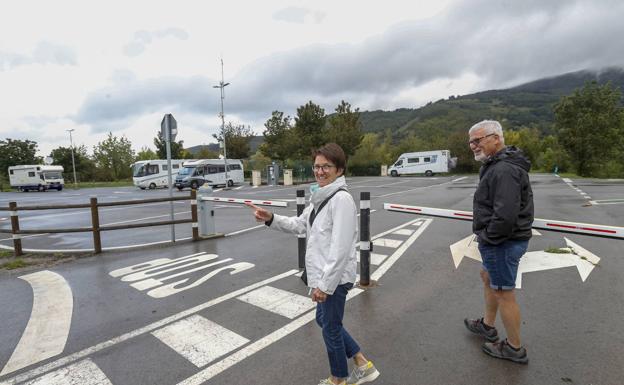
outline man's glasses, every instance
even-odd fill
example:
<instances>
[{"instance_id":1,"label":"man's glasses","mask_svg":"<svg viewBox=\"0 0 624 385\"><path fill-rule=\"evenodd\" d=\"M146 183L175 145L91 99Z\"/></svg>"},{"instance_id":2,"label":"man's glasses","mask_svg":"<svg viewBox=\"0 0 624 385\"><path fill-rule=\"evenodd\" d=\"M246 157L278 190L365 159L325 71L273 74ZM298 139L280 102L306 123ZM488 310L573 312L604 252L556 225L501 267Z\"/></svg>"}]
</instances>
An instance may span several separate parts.
<instances>
[{"instance_id":1,"label":"man's glasses","mask_svg":"<svg viewBox=\"0 0 624 385\"><path fill-rule=\"evenodd\" d=\"M488 134L481 137L470 140L469 140L468 144L471 145L478 146L482 140L486 138L498 134L492 133L490 134Z\"/></svg>"},{"instance_id":2,"label":"man's glasses","mask_svg":"<svg viewBox=\"0 0 624 385\"><path fill-rule=\"evenodd\" d=\"M316 172L323 170L323 172L328 172L331 168L335 167L335 165L329 164L325 164L321 165L313 165L312 169Z\"/></svg>"}]
</instances>

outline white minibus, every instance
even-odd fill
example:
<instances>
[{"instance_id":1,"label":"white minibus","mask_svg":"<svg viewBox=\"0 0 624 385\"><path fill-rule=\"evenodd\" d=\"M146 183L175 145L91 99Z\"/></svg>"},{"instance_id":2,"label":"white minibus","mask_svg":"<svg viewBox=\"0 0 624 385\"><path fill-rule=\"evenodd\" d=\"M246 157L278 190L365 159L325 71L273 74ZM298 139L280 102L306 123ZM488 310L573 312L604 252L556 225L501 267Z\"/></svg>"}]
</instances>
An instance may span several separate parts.
<instances>
[{"instance_id":1,"label":"white minibus","mask_svg":"<svg viewBox=\"0 0 624 385\"><path fill-rule=\"evenodd\" d=\"M227 159L228 172L227 173L227 181L225 174L225 163L224 159L201 159L203 160L188 161L184 163L184 168L180 170L176 179L174 186L181 190L186 187L190 187L196 189L205 183L211 186L221 185L230 187L236 184L240 184L244 182L244 170L241 160L235 159Z\"/></svg>"},{"instance_id":2,"label":"white minibus","mask_svg":"<svg viewBox=\"0 0 624 385\"><path fill-rule=\"evenodd\" d=\"M135 162L131 166L133 170L133 184L143 190L147 188L152 189L159 187L168 187L168 160L158 159L156 160L144 160ZM171 170L173 182L182 168L185 160L177 159L171 159L172 170Z\"/></svg>"}]
</instances>

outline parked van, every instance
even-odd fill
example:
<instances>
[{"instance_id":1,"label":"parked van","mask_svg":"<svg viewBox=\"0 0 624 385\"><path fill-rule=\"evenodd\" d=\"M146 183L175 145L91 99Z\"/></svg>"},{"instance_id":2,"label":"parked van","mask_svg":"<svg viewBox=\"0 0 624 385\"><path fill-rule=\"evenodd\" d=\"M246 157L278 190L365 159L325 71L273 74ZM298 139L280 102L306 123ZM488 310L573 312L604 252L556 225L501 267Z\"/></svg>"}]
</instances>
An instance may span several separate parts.
<instances>
[{"instance_id":1,"label":"parked van","mask_svg":"<svg viewBox=\"0 0 624 385\"><path fill-rule=\"evenodd\" d=\"M167 160L158 159L156 160L148 160L138 161L132 164L131 166L133 170L133 184L143 190L147 188L152 189L159 187L168 187L168 169ZM172 170L171 170L173 182L182 168L185 160L173 159L171 161Z\"/></svg>"},{"instance_id":2,"label":"parked van","mask_svg":"<svg viewBox=\"0 0 624 385\"><path fill-rule=\"evenodd\" d=\"M456 158L450 158L450 150L434 150L436 151L414 152L401 154L397 160L388 170L389 175L396 177L401 175L420 174L427 176L432 176L438 173L446 173L450 169L455 167L456 162Z\"/></svg>"},{"instance_id":3,"label":"parked van","mask_svg":"<svg viewBox=\"0 0 624 385\"><path fill-rule=\"evenodd\" d=\"M225 164L224 159L202 159L204 160L189 161L185 162L183 167L178 174L174 186L181 190L186 187L190 187L196 189L205 183L211 186L221 185L230 187L236 184L244 183L244 174L243 165L241 161L237 159L227 159L228 170L227 175L227 181L225 175Z\"/></svg>"},{"instance_id":4,"label":"parked van","mask_svg":"<svg viewBox=\"0 0 624 385\"><path fill-rule=\"evenodd\" d=\"M64 186L64 180L62 174L64 170L62 166L46 165L21 165L17 166L12 166L8 168L9 179L11 187L15 188L19 191L31 191L29 190L44 191L51 189L62 190Z\"/></svg>"}]
</instances>

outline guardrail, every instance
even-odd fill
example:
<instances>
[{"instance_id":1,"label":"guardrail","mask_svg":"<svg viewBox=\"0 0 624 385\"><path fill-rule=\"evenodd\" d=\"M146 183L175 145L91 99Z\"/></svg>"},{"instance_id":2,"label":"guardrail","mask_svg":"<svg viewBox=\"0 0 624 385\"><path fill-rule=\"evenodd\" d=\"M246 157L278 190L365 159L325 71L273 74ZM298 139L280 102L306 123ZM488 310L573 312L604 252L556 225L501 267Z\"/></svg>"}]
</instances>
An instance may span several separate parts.
<instances>
[{"instance_id":1,"label":"guardrail","mask_svg":"<svg viewBox=\"0 0 624 385\"><path fill-rule=\"evenodd\" d=\"M61 233L92 232L93 238L94 251L97 255L102 252L101 238L100 233L106 231L179 224L188 223L192 223L192 238L194 242L200 240L197 224L198 220L197 207L197 199L196 190L191 190L190 196L158 198L139 200L111 202L98 202L97 197L91 197L89 204L48 205L26 206L18 206L16 202L9 202L9 207L0 207L0 211L9 211L11 219L11 229L0 229L0 233L12 234L15 256L19 256L23 255L21 239L21 235L30 234ZM191 218L187 219L160 221L135 224L100 226L99 219L99 207L121 206L174 201L184 201L191 200ZM85 227L48 229L20 229L18 211L25 211L65 209L73 209L76 208L90 208L91 212L91 227Z\"/></svg>"}]
</instances>

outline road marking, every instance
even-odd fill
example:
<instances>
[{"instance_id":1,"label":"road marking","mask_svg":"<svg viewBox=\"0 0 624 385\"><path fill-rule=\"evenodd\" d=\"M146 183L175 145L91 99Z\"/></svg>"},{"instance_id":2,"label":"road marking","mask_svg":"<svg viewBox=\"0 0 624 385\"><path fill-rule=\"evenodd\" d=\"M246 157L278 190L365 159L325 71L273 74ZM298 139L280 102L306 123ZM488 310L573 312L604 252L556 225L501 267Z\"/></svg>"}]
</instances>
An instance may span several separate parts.
<instances>
[{"instance_id":1,"label":"road marking","mask_svg":"<svg viewBox=\"0 0 624 385\"><path fill-rule=\"evenodd\" d=\"M73 308L73 298L71 289L64 278L56 273L46 270L18 277L31 285L33 292L33 303L30 318L20 340L0 375L4 375L57 355L63 352L67 340L70 328Z\"/></svg>"},{"instance_id":2,"label":"road marking","mask_svg":"<svg viewBox=\"0 0 624 385\"><path fill-rule=\"evenodd\" d=\"M416 188L403 191L395 192L377 196L373 196L372 198L380 198L398 194L401 194L414 191L419 190L445 185L451 183L452 183L452 181L448 181L446 182L440 183L427 186L418 187Z\"/></svg>"},{"instance_id":3,"label":"road marking","mask_svg":"<svg viewBox=\"0 0 624 385\"><path fill-rule=\"evenodd\" d=\"M234 190L239 190L243 188L245 186L242 186L234 188Z\"/></svg>"},{"instance_id":4,"label":"road marking","mask_svg":"<svg viewBox=\"0 0 624 385\"><path fill-rule=\"evenodd\" d=\"M393 248L398 248L402 243L402 241L393 239L381 238L380 238L373 241L374 246L386 247Z\"/></svg>"},{"instance_id":5,"label":"road marking","mask_svg":"<svg viewBox=\"0 0 624 385\"><path fill-rule=\"evenodd\" d=\"M98 366L89 359L77 363L47 374L25 384L26 385L112 385L112 384L103 372L99 368Z\"/></svg>"},{"instance_id":6,"label":"road marking","mask_svg":"<svg viewBox=\"0 0 624 385\"><path fill-rule=\"evenodd\" d=\"M614 199L596 200L594 200L590 201L590 203L598 205L605 205L620 204L624 204L624 199L622 198L618 198Z\"/></svg>"},{"instance_id":7,"label":"road marking","mask_svg":"<svg viewBox=\"0 0 624 385\"><path fill-rule=\"evenodd\" d=\"M405 229L401 229L394 232L392 233L395 234L400 235L404 235L408 236L412 234L414 231L415 230Z\"/></svg>"},{"instance_id":8,"label":"road marking","mask_svg":"<svg viewBox=\"0 0 624 385\"><path fill-rule=\"evenodd\" d=\"M371 253L370 256L370 264L373 265L380 265L387 257L387 255L383 254ZM360 253L357 253L357 261L360 262Z\"/></svg>"},{"instance_id":9,"label":"road marking","mask_svg":"<svg viewBox=\"0 0 624 385\"><path fill-rule=\"evenodd\" d=\"M224 358L181 382L177 385L198 385L202 384L231 367L285 337L315 319L315 310L312 310L281 328L258 340L244 347L233 354ZM433 220L428 218L421 227L411 236L405 241L401 247L394 252L390 258L371 275L371 279L379 280L388 270L403 254L424 231ZM355 287L348 293L347 301L362 293L364 291ZM399 226L389 231L395 231L400 228L410 225L415 221L410 221L405 224Z\"/></svg>"},{"instance_id":10,"label":"road marking","mask_svg":"<svg viewBox=\"0 0 624 385\"><path fill-rule=\"evenodd\" d=\"M238 299L273 313L292 319L296 318L316 305L309 298L304 296L280 289L269 286L265 286L241 296Z\"/></svg>"},{"instance_id":11,"label":"road marking","mask_svg":"<svg viewBox=\"0 0 624 385\"><path fill-rule=\"evenodd\" d=\"M199 315L192 316L150 333L198 367L204 366L218 358L248 343L248 339L237 334Z\"/></svg>"},{"instance_id":12,"label":"road marking","mask_svg":"<svg viewBox=\"0 0 624 385\"><path fill-rule=\"evenodd\" d=\"M290 270L283 273L240 289L227 294L168 317L156 322L106 341L33 369L1 382L0 385L12 385L20 383L62 366L66 365L107 348L111 347L135 337L151 332L164 326L182 319L230 299L235 298L250 291L286 277L290 276L298 272L298 270Z\"/></svg>"},{"instance_id":13,"label":"road marking","mask_svg":"<svg viewBox=\"0 0 624 385\"><path fill-rule=\"evenodd\" d=\"M466 176L462 177L452 180L452 182L455 182L463 180L468 178L469 177Z\"/></svg>"}]
</instances>

